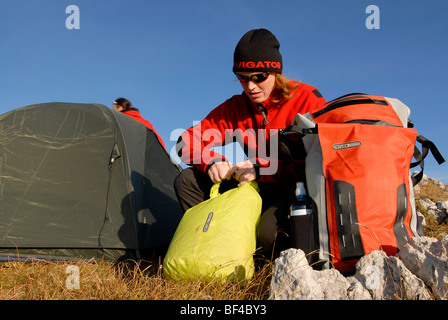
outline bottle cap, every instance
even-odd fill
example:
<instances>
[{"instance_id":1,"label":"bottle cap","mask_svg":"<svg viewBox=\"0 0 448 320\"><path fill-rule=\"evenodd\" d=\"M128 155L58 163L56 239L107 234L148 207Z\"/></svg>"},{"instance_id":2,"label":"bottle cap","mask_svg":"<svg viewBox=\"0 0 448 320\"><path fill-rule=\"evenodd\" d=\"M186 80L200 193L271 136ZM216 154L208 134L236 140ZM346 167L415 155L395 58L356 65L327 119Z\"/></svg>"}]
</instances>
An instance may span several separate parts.
<instances>
[{"instance_id":1,"label":"bottle cap","mask_svg":"<svg viewBox=\"0 0 448 320\"><path fill-rule=\"evenodd\" d=\"M296 186L296 190L295 192L296 196L301 195L306 195L306 191L304 185L304 183L302 182L297 182Z\"/></svg>"}]
</instances>

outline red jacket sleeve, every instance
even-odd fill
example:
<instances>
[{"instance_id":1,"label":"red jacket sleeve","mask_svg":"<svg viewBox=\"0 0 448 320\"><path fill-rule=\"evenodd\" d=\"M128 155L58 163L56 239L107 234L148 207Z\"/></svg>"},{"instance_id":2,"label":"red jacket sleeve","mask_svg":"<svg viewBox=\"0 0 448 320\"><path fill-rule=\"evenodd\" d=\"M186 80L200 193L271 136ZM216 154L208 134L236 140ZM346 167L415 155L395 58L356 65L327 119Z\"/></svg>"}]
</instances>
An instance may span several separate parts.
<instances>
[{"instance_id":1,"label":"red jacket sleeve","mask_svg":"<svg viewBox=\"0 0 448 320\"><path fill-rule=\"evenodd\" d=\"M218 161L227 161L227 159L222 155L210 149L216 146L220 146L224 145L226 130L232 127L227 119L229 115L228 112L231 106L228 100L216 108L203 120L185 131L180 137L177 146L177 151L181 161L188 165L190 165L205 173L212 164Z\"/></svg>"}]
</instances>

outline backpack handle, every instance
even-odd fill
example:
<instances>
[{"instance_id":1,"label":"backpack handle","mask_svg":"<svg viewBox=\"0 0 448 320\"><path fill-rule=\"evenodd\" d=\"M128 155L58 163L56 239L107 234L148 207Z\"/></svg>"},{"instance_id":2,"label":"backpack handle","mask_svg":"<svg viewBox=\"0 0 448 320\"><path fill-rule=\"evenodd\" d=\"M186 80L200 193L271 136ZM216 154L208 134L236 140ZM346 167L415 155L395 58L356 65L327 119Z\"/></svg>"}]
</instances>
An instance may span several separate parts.
<instances>
[{"instance_id":1,"label":"backpack handle","mask_svg":"<svg viewBox=\"0 0 448 320\"><path fill-rule=\"evenodd\" d=\"M316 118L327 112L331 111L338 108L353 105L371 103L369 104L383 105L387 106L388 102L384 100L373 99L373 98L367 95L363 94L353 93L354 94L349 94L338 98L331 101L322 109L312 113L313 118Z\"/></svg>"}]
</instances>

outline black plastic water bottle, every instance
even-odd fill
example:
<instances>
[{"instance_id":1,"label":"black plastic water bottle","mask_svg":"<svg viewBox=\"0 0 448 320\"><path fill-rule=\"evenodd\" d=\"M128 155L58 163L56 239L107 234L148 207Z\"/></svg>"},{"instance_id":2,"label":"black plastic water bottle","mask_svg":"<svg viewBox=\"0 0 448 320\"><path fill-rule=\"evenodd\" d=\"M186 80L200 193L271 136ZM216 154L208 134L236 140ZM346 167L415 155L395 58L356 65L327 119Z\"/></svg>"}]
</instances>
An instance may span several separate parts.
<instances>
[{"instance_id":1,"label":"black plastic water bottle","mask_svg":"<svg viewBox=\"0 0 448 320\"><path fill-rule=\"evenodd\" d=\"M296 199L292 204L290 208L291 234L292 232L292 247L303 250L306 254L310 252L310 239L311 219L313 210L312 201L308 196L303 182L297 182L295 191Z\"/></svg>"}]
</instances>

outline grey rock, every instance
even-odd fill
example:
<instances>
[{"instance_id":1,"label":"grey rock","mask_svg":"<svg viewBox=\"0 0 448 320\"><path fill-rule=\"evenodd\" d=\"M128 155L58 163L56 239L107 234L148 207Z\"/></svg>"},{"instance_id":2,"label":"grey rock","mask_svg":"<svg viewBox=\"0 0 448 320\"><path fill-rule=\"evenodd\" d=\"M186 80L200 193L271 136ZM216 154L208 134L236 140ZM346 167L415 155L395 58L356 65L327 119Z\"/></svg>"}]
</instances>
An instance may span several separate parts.
<instances>
[{"instance_id":1,"label":"grey rock","mask_svg":"<svg viewBox=\"0 0 448 320\"><path fill-rule=\"evenodd\" d=\"M427 185L429 181L430 182L438 186L443 189L445 187L444 183L440 181L433 178L428 177L426 174L423 174L423 176L419 184L423 185ZM412 174L412 178L413 177L419 173L418 171L414 171Z\"/></svg>"},{"instance_id":2,"label":"grey rock","mask_svg":"<svg viewBox=\"0 0 448 320\"><path fill-rule=\"evenodd\" d=\"M433 216L436 222L439 224L443 223L446 219L447 218L447 214L445 210L441 209L437 209L439 208L435 205L427 208L427 213Z\"/></svg>"},{"instance_id":3,"label":"grey rock","mask_svg":"<svg viewBox=\"0 0 448 320\"><path fill-rule=\"evenodd\" d=\"M348 300L347 291L350 285L342 274L335 269L331 269L320 271L313 270L308 264L305 254L302 250L294 249L289 249L281 252L280 257L275 260L273 273L270 290L270 299L279 300Z\"/></svg>"},{"instance_id":4,"label":"grey rock","mask_svg":"<svg viewBox=\"0 0 448 320\"><path fill-rule=\"evenodd\" d=\"M438 299L442 299L446 300L448 297L448 262L447 258L448 244L448 234L441 234L438 239L427 237L415 237L405 244L397 255L406 267L408 269L415 275L422 279L428 287L430 287L434 295Z\"/></svg>"},{"instance_id":5,"label":"grey rock","mask_svg":"<svg viewBox=\"0 0 448 320\"><path fill-rule=\"evenodd\" d=\"M426 209L427 214L434 216L435 221L439 224L443 223L447 217L448 216L447 211L448 205L448 201L442 201L435 203L428 199L424 198L419 200L420 204Z\"/></svg>"},{"instance_id":6,"label":"grey rock","mask_svg":"<svg viewBox=\"0 0 448 320\"><path fill-rule=\"evenodd\" d=\"M357 279L356 277L352 276L347 278L348 283L349 282L350 286L347 291L348 298L351 300L372 300L372 296L369 291L362 282Z\"/></svg>"},{"instance_id":7,"label":"grey rock","mask_svg":"<svg viewBox=\"0 0 448 320\"><path fill-rule=\"evenodd\" d=\"M387 256L384 251L373 251L361 258L356 265L356 273L353 277L359 281L369 292L373 300L426 300L431 297L423 281L411 273L397 257L393 256Z\"/></svg>"},{"instance_id":8,"label":"grey rock","mask_svg":"<svg viewBox=\"0 0 448 320\"><path fill-rule=\"evenodd\" d=\"M448 200L446 201L438 201L436 204L437 208L440 210L444 210L446 213L448 210Z\"/></svg>"},{"instance_id":9,"label":"grey rock","mask_svg":"<svg viewBox=\"0 0 448 320\"><path fill-rule=\"evenodd\" d=\"M279 300L399 300L407 299L412 300L423 300L430 299L431 295L424 281L407 269L404 263L396 256L388 256L382 251L373 251L359 260L356 266L356 273L352 276L345 278L337 269L315 270L309 265L303 250L289 249L282 252L279 258L275 260L270 290L270 299Z\"/></svg>"},{"instance_id":10,"label":"grey rock","mask_svg":"<svg viewBox=\"0 0 448 320\"><path fill-rule=\"evenodd\" d=\"M419 200L420 204L427 210L429 207L433 207L437 205L432 201L430 199L424 198Z\"/></svg>"}]
</instances>

